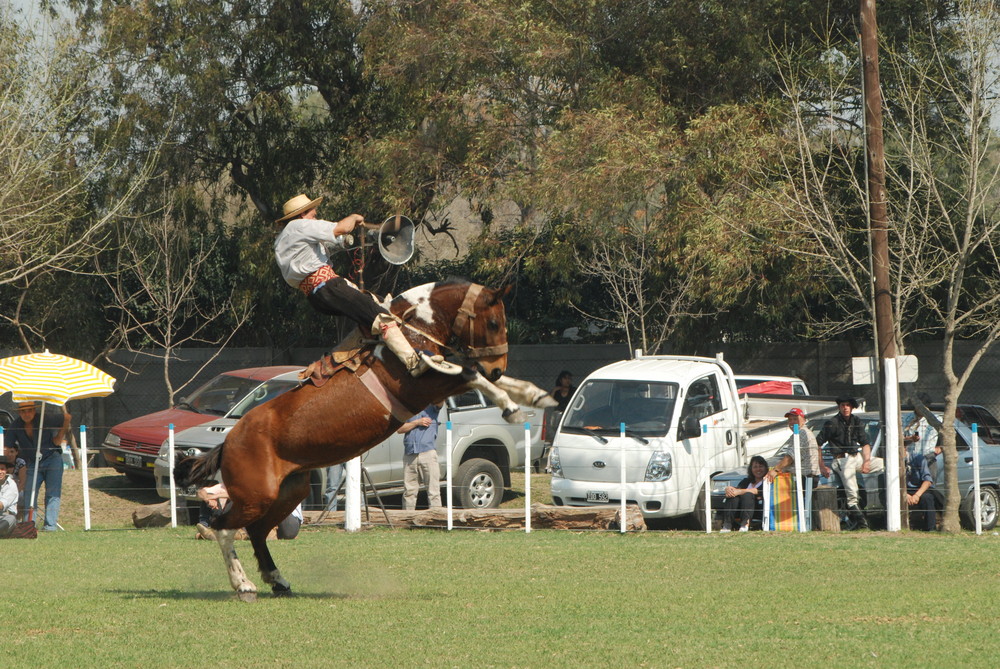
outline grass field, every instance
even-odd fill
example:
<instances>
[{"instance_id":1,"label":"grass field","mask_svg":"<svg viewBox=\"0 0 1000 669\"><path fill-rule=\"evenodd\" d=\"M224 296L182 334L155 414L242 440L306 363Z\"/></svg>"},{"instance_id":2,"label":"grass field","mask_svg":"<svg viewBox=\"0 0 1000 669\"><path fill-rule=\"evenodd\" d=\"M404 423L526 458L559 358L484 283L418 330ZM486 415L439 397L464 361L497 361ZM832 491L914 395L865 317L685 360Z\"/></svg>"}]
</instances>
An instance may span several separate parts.
<instances>
[{"instance_id":1,"label":"grass field","mask_svg":"<svg viewBox=\"0 0 1000 669\"><path fill-rule=\"evenodd\" d=\"M332 528L304 528L298 540L271 543L276 560L297 593L292 599L273 599L266 592L256 604L243 604L232 596L215 543L194 540L191 528L84 532L75 527L73 491L68 489L63 508L68 532L44 533L36 541L2 541L0 551L8 580L0 587L3 634L0 666L161 667L604 667L828 666L833 667L994 667L1000 660L997 632L1000 536L919 534L706 535L694 532L603 533L406 530L373 529L351 534ZM93 502L107 512L116 504L134 507L133 492L108 493L110 482L103 479ZM260 586L248 542L238 542L241 558Z\"/></svg>"}]
</instances>

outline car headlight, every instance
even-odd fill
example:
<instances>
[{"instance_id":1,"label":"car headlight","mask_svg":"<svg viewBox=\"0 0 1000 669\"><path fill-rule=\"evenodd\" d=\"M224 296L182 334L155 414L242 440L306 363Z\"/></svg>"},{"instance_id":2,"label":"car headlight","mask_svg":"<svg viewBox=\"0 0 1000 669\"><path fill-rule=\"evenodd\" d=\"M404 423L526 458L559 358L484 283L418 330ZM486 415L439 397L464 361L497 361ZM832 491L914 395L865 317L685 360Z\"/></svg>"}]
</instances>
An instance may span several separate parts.
<instances>
[{"instance_id":1,"label":"car headlight","mask_svg":"<svg viewBox=\"0 0 1000 669\"><path fill-rule=\"evenodd\" d=\"M724 479L713 479L711 489L712 494L725 494L725 488L731 485L734 485L732 481Z\"/></svg>"},{"instance_id":2,"label":"car headlight","mask_svg":"<svg viewBox=\"0 0 1000 669\"><path fill-rule=\"evenodd\" d=\"M108 432L103 443L104 446L113 447L119 447L121 440L119 436L113 433Z\"/></svg>"},{"instance_id":3,"label":"car headlight","mask_svg":"<svg viewBox=\"0 0 1000 669\"><path fill-rule=\"evenodd\" d=\"M552 476L556 476L562 478L563 476L559 455L558 448L554 447L550 450L549 462L550 470Z\"/></svg>"},{"instance_id":4,"label":"car headlight","mask_svg":"<svg viewBox=\"0 0 1000 669\"><path fill-rule=\"evenodd\" d=\"M169 439L166 439L161 445L159 449L157 457L166 460L168 459Z\"/></svg>"},{"instance_id":5,"label":"car headlight","mask_svg":"<svg viewBox=\"0 0 1000 669\"><path fill-rule=\"evenodd\" d=\"M652 454L647 465L645 476L645 481L650 482L660 482L668 480L672 474L672 459L671 454L657 451Z\"/></svg>"}]
</instances>

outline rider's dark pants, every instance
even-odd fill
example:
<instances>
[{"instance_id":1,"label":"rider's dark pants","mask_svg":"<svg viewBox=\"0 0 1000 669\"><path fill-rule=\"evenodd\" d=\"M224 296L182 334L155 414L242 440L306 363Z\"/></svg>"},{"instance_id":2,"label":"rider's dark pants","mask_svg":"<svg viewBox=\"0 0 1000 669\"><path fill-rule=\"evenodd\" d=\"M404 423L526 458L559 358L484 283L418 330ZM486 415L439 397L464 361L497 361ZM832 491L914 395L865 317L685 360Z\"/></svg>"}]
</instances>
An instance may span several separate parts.
<instances>
[{"instance_id":1,"label":"rider's dark pants","mask_svg":"<svg viewBox=\"0 0 1000 669\"><path fill-rule=\"evenodd\" d=\"M345 316L358 324L366 334L370 334L372 326L379 314L388 313L369 296L353 287L340 277L335 277L327 282L319 289L307 297L309 303L317 310L325 314Z\"/></svg>"}]
</instances>

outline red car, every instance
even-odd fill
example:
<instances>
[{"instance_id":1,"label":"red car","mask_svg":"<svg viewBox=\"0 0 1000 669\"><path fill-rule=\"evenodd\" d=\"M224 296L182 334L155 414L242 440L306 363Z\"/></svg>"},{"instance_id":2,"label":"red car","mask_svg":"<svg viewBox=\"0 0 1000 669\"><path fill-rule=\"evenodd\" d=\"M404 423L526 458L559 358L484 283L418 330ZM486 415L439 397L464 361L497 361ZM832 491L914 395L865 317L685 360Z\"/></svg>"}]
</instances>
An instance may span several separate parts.
<instances>
[{"instance_id":1,"label":"red car","mask_svg":"<svg viewBox=\"0 0 1000 669\"><path fill-rule=\"evenodd\" d=\"M188 397L183 399L173 408L138 417L112 427L101 446L106 463L135 482L152 483L154 462L160 447L168 435L168 426L173 423L175 433L226 415L238 402L259 388L261 384L279 375L302 370L297 366L272 366L235 370L221 374L199 388Z\"/></svg>"}]
</instances>

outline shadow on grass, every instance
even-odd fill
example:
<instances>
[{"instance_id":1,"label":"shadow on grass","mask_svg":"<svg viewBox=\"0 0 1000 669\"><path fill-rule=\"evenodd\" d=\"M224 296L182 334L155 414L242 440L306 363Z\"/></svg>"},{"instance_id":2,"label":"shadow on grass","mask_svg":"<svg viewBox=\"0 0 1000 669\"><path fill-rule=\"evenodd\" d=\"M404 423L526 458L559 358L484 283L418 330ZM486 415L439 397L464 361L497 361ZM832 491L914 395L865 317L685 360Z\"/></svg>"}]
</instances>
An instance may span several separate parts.
<instances>
[{"instance_id":1,"label":"shadow on grass","mask_svg":"<svg viewBox=\"0 0 1000 669\"><path fill-rule=\"evenodd\" d=\"M138 504L150 504L159 503L163 501L156 492L151 479L148 485L133 481L121 474L109 474L91 478L89 482L91 490L96 491Z\"/></svg>"},{"instance_id":2,"label":"shadow on grass","mask_svg":"<svg viewBox=\"0 0 1000 669\"><path fill-rule=\"evenodd\" d=\"M228 600L239 601L234 591L188 591L175 589L159 590L116 590L110 590L110 593L129 599L164 600L162 599L185 600L224 601ZM305 593L295 591L289 596L276 597L266 588L258 593L259 599L299 599L322 600L333 599L337 600L358 599L383 599L382 595L367 597L354 594L317 592Z\"/></svg>"}]
</instances>

